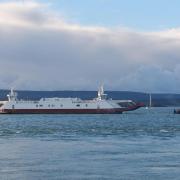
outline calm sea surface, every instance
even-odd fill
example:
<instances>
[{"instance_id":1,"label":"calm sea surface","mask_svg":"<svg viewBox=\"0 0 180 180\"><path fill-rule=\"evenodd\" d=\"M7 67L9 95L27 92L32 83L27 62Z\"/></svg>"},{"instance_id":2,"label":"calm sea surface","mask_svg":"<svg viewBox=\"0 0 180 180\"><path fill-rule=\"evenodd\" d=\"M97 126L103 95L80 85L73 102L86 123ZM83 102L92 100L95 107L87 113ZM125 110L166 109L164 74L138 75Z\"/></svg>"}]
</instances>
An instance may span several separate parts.
<instances>
[{"instance_id":1,"label":"calm sea surface","mask_svg":"<svg viewBox=\"0 0 180 180\"><path fill-rule=\"evenodd\" d=\"M61 179L69 180L73 179L78 180L82 179L89 180L97 180L122 179L128 180L135 179L139 180L154 179L180 179L180 115L173 115L173 108L154 108L147 110L143 109L118 115L0 115L0 180L52 180Z\"/></svg>"}]
</instances>

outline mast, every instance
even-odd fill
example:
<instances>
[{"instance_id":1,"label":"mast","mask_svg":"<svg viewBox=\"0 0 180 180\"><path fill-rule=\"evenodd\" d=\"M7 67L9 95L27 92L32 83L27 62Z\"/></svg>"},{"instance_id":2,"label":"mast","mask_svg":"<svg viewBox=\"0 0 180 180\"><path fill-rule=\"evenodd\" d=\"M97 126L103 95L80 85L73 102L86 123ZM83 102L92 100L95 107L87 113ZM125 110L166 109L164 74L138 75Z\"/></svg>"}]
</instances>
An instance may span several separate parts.
<instances>
[{"instance_id":1,"label":"mast","mask_svg":"<svg viewBox=\"0 0 180 180\"><path fill-rule=\"evenodd\" d=\"M106 99L107 98L107 94L104 94L104 89L103 85L101 85L98 91L98 95L97 99L100 100Z\"/></svg>"},{"instance_id":2,"label":"mast","mask_svg":"<svg viewBox=\"0 0 180 180\"><path fill-rule=\"evenodd\" d=\"M149 97L149 107L152 107L152 97L150 92Z\"/></svg>"},{"instance_id":3,"label":"mast","mask_svg":"<svg viewBox=\"0 0 180 180\"><path fill-rule=\"evenodd\" d=\"M149 95L149 102L147 104L146 109L148 109L152 107L152 94L150 93L146 94Z\"/></svg>"},{"instance_id":4,"label":"mast","mask_svg":"<svg viewBox=\"0 0 180 180\"><path fill-rule=\"evenodd\" d=\"M17 99L17 94L18 93L14 92L13 88L11 88L10 93L6 96L8 97L8 101L16 101Z\"/></svg>"},{"instance_id":5,"label":"mast","mask_svg":"<svg viewBox=\"0 0 180 180\"><path fill-rule=\"evenodd\" d=\"M149 108L153 107L152 106L152 96L150 92L149 97Z\"/></svg>"}]
</instances>

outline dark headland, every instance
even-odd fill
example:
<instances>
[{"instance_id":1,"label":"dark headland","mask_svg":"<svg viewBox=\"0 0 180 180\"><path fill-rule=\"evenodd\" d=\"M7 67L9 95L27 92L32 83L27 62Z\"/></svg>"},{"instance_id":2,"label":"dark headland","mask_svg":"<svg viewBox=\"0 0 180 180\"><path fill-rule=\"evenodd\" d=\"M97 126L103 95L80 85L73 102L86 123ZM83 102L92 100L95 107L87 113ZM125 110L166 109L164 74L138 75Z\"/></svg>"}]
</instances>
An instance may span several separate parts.
<instances>
[{"instance_id":1,"label":"dark headland","mask_svg":"<svg viewBox=\"0 0 180 180\"><path fill-rule=\"evenodd\" d=\"M18 97L19 99L32 100L37 100L43 97L76 97L84 99L92 99L97 96L97 91L36 91L20 90L22 91L17 91L18 93ZM138 92L122 91L105 91L105 93L107 93L109 98L116 99L130 99L137 102L142 102L146 105L150 104L149 103L149 94L145 93ZM152 99L152 106L157 107L177 106L180 106L180 94L165 94L153 93L152 95L151 93ZM9 90L0 90L0 100L6 100L7 98L7 96L6 96L9 92Z\"/></svg>"}]
</instances>

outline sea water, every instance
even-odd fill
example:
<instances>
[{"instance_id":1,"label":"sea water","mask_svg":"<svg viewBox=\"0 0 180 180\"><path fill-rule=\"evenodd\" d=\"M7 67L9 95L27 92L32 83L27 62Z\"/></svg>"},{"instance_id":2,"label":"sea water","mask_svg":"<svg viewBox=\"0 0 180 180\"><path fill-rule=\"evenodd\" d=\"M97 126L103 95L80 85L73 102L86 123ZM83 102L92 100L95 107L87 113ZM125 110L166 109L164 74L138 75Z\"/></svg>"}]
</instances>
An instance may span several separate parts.
<instances>
[{"instance_id":1,"label":"sea water","mask_svg":"<svg viewBox=\"0 0 180 180\"><path fill-rule=\"evenodd\" d=\"M61 179L70 180L72 179L79 180L83 179L88 180L115 180L121 179L125 180L166 179L180 179L180 115L173 114L173 108L154 108L148 109L142 108L135 111L122 114L106 115L0 115L0 180L57 180Z\"/></svg>"}]
</instances>

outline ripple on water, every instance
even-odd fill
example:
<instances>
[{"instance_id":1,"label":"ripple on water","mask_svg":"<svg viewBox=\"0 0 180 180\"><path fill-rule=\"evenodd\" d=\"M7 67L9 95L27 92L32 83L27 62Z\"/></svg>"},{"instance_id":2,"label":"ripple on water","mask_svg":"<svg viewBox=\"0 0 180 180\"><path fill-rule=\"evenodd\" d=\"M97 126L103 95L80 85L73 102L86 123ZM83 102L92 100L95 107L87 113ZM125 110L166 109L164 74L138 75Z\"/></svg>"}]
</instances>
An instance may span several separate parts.
<instances>
[{"instance_id":1,"label":"ripple on water","mask_svg":"<svg viewBox=\"0 0 180 180\"><path fill-rule=\"evenodd\" d=\"M179 116L174 115L172 109L168 108L158 108L148 111L141 109L137 111L118 115L12 115L0 116L0 169L1 179L26 179L30 180L37 179L59 179L60 175L62 179L72 179L76 176L76 179L118 179L122 176L122 179L177 179L180 177L179 167L180 161L180 129Z\"/></svg>"}]
</instances>

